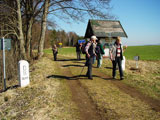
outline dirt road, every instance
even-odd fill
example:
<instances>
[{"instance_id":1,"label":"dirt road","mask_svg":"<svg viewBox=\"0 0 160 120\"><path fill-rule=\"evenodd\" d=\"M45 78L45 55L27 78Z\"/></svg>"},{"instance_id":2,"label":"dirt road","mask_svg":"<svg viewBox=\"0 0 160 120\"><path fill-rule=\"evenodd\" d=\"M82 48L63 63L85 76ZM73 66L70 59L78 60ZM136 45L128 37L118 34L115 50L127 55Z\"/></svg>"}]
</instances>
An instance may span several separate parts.
<instances>
[{"instance_id":1,"label":"dirt road","mask_svg":"<svg viewBox=\"0 0 160 120\"><path fill-rule=\"evenodd\" d=\"M104 68L93 68L93 80L88 80L85 75L87 69L86 66L80 75L82 69L84 65L84 60L80 61L71 58L67 58L62 56L58 58L58 61L53 61L51 54L36 62L30 69L30 75L31 83L28 87L24 88L16 88L10 89L4 93L0 93L0 119L33 120L63 120L61 119L70 120L125 120L123 119L132 120L147 120L145 119L154 120L160 120L160 101L147 96L143 94L135 88L125 84L123 81L116 80L112 80L103 70Z\"/></svg>"},{"instance_id":2,"label":"dirt road","mask_svg":"<svg viewBox=\"0 0 160 120\"><path fill-rule=\"evenodd\" d=\"M94 106L93 110L96 113L92 112L91 113L93 117L95 115L100 117L96 119L122 119L127 118L134 119L132 118L141 119L159 119L160 105L160 100L156 100L150 97L145 95L139 91L135 88L125 84L121 81L117 80L113 80L104 73L95 67L93 68L94 80L89 80L84 76L87 68L85 68L85 72L83 72L83 75L79 76L79 73L80 75L82 68L83 70L84 61L77 61L73 59L60 59L59 63L65 72L64 73L67 77L69 86L72 92L74 102L76 103L79 109L82 109L81 114L82 115L84 114L82 106L86 108L86 111L90 106L91 103L91 106ZM124 98L122 100L118 98L120 100L119 101L115 99L113 103L113 101L106 100L99 102L98 103L99 95L98 94L105 94L104 91L107 93L107 88L106 90L94 91L96 90L93 90L97 88L93 87L97 85L97 81L99 85L100 83L100 87L107 86L111 86L117 90L111 91L114 93L109 93L113 96L115 91L119 92L119 93L118 97L120 97L121 93ZM90 99L91 102L87 103L88 104L83 104L83 99L85 99L83 95L81 96L82 92L83 94L85 93L88 97L85 98ZM103 105L108 103L109 104L117 104L116 109L113 108L109 105L104 107ZM100 95L100 99L105 99L105 97ZM148 114L152 114L154 116L149 116ZM139 110L144 112L139 113ZM83 89L85 90L79 90L79 88ZM94 96L93 94L97 94L97 96L96 95ZM117 93L114 95L117 96ZM91 83L93 86L91 87Z\"/></svg>"}]
</instances>

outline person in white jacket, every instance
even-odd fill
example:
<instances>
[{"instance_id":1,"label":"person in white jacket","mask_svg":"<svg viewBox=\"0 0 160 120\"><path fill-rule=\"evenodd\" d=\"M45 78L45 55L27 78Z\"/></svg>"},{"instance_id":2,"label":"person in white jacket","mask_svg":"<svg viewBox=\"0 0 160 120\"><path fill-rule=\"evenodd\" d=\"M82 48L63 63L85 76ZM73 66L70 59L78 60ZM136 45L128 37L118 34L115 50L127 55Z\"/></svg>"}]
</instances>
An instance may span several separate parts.
<instances>
[{"instance_id":1,"label":"person in white jacket","mask_svg":"<svg viewBox=\"0 0 160 120\"><path fill-rule=\"evenodd\" d=\"M123 53L123 47L121 43L121 38L118 36L116 40L116 41L111 48L110 53L111 57L110 55L113 66L112 76L114 80L116 77L116 66L118 63L118 66L120 74L120 80L123 80L124 78L124 76L122 68Z\"/></svg>"}]
</instances>

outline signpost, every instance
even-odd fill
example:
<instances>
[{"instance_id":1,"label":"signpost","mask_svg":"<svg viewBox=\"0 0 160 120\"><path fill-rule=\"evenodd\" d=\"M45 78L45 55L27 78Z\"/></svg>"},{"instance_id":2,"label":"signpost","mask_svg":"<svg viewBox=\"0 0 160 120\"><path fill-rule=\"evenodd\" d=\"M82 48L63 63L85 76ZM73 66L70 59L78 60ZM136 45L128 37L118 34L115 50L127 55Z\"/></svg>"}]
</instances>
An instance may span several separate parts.
<instances>
[{"instance_id":1,"label":"signpost","mask_svg":"<svg viewBox=\"0 0 160 120\"><path fill-rule=\"evenodd\" d=\"M0 50L3 50L3 45L5 50L10 50L11 48L11 39L4 39L4 36L1 40L0 38ZM5 44L3 44L3 43L4 43Z\"/></svg>"},{"instance_id":2,"label":"signpost","mask_svg":"<svg viewBox=\"0 0 160 120\"><path fill-rule=\"evenodd\" d=\"M81 43L85 43L86 42L85 39L81 39L83 40L78 40L79 45Z\"/></svg>"},{"instance_id":3,"label":"signpost","mask_svg":"<svg viewBox=\"0 0 160 120\"><path fill-rule=\"evenodd\" d=\"M62 43L60 41L59 45L61 49L62 46Z\"/></svg>"},{"instance_id":4,"label":"signpost","mask_svg":"<svg viewBox=\"0 0 160 120\"><path fill-rule=\"evenodd\" d=\"M23 60L19 61L19 83L21 87L24 87L28 85L29 83L29 63L27 61ZM10 50L11 48L11 39L5 39L4 36L1 40L0 38L0 50L3 50L3 67L4 79L4 83L3 81L4 85L4 92L6 89L6 79L5 64L5 50Z\"/></svg>"},{"instance_id":5,"label":"signpost","mask_svg":"<svg viewBox=\"0 0 160 120\"><path fill-rule=\"evenodd\" d=\"M5 65L5 50L10 50L11 48L11 39L4 39L4 36L1 40L0 38L0 50L3 50L3 67L4 79L4 83L3 81L4 85L4 92L6 89L6 78Z\"/></svg>"},{"instance_id":6,"label":"signpost","mask_svg":"<svg viewBox=\"0 0 160 120\"><path fill-rule=\"evenodd\" d=\"M136 68L138 68L138 62L140 58L139 56L134 56L134 60L136 60Z\"/></svg>"}]
</instances>

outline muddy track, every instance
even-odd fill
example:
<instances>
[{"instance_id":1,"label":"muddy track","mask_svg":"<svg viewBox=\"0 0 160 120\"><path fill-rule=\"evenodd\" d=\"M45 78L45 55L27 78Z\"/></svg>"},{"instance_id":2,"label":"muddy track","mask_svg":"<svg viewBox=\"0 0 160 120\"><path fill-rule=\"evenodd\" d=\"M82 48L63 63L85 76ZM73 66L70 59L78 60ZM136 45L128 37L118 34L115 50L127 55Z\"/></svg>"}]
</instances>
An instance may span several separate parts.
<instances>
[{"instance_id":1,"label":"muddy track","mask_svg":"<svg viewBox=\"0 0 160 120\"><path fill-rule=\"evenodd\" d=\"M99 113L99 112L96 108L96 106L91 99L87 93L87 92L84 87L81 86L81 84L78 79L72 79L73 75L70 70L71 69L65 68L63 66L63 70L61 70L62 74L68 77L65 77L72 93L72 100L77 104L80 114L80 119L83 120L108 120L103 118L102 118ZM59 67L61 68L64 64L64 62L59 62Z\"/></svg>"},{"instance_id":2,"label":"muddy track","mask_svg":"<svg viewBox=\"0 0 160 120\"><path fill-rule=\"evenodd\" d=\"M145 95L141 92L137 90L137 89L122 82L118 80L113 80L104 73L100 72L98 69L94 68L93 71L93 75L95 75L99 76L108 82L112 83L114 85L120 89L118 90L120 90L125 93L129 95L134 98L139 99L150 106L154 111L159 112L160 112L160 100L157 100Z\"/></svg>"}]
</instances>

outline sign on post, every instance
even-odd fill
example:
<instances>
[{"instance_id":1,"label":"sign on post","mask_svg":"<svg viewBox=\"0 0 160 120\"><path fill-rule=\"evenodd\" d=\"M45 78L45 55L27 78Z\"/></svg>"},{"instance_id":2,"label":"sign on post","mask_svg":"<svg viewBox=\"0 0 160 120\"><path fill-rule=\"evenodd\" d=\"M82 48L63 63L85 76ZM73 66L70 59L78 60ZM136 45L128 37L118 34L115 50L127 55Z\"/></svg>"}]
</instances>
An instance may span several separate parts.
<instances>
[{"instance_id":1,"label":"sign on post","mask_svg":"<svg viewBox=\"0 0 160 120\"><path fill-rule=\"evenodd\" d=\"M60 41L59 45L61 49L62 46L62 43Z\"/></svg>"},{"instance_id":2,"label":"sign on post","mask_svg":"<svg viewBox=\"0 0 160 120\"><path fill-rule=\"evenodd\" d=\"M134 60L138 61L139 60L139 56L134 56Z\"/></svg>"},{"instance_id":3,"label":"sign on post","mask_svg":"<svg viewBox=\"0 0 160 120\"><path fill-rule=\"evenodd\" d=\"M30 81L29 80L29 63L28 62L24 60L20 60L18 65L19 67L19 83L20 87L24 87L28 85L29 85Z\"/></svg>"},{"instance_id":4,"label":"sign on post","mask_svg":"<svg viewBox=\"0 0 160 120\"><path fill-rule=\"evenodd\" d=\"M78 40L79 45L81 43L85 43L86 42L85 39L81 39L83 40Z\"/></svg>"},{"instance_id":5,"label":"sign on post","mask_svg":"<svg viewBox=\"0 0 160 120\"><path fill-rule=\"evenodd\" d=\"M4 43L5 45L4 50L10 50L11 48L11 39L4 39ZM0 50L3 50L3 39L0 39Z\"/></svg>"}]
</instances>

